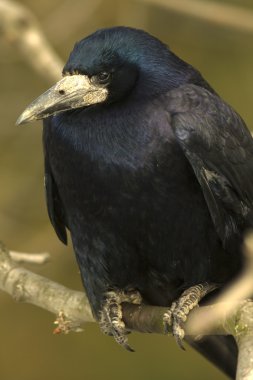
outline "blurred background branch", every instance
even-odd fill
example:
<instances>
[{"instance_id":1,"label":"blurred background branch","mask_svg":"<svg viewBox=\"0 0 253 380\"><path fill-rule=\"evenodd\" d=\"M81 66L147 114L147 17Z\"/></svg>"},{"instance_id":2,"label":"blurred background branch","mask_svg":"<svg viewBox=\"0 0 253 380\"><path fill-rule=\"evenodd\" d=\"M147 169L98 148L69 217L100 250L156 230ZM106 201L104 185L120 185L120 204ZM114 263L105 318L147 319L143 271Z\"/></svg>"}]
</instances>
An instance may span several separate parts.
<instances>
[{"instance_id":1,"label":"blurred background branch","mask_svg":"<svg viewBox=\"0 0 253 380\"><path fill-rule=\"evenodd\" d=\"M11 0L0 0L0 35L9 43L19 50L25 60L42 76L47 80L52 81L58 80L61 74L63 63L61 59L47 40L34 15L29 9L18 2ZM243 7L213 1L191 0L138 0L137 2L150 4L161 7L173 12L180 13L222 26L228 27L244 31L253 32L253 12ZM73 0L66 0L45 18L42 24L49 34L53 35L55 40L59 43L64 42L65 38L70 38L73 33L91 17L102 4L102 0L86 1L85 3L81 0L76 0L73 8ZM62 27L62 23L67 17L68 21L68 27ZM83 11L85 4L85 13Z\"/></svg>"},{"instance_id":2,"label":"blurred background branch","mask_svg":"<svg viewBox=\"0 0 253 380\"><path fill-rule=\"evenodd\" d=\"M253 11L246 9L242 6L238 6L219 2L218 1L188 0L138 0L138 1L151 4L162 7L169 10L173 12L184 14L188 16L204 20L204 21L213 23L220 26L228 27L242 31L253 32Z\"/></svg>"},{"instance_id":3,"label":"blurred background branch","mask_svg":"<svg viewBox=\"0 0 253 380\"><path fill-rule=\"evenodd\" d=\"M4 0L0 0L0 35L10 44L20 52L28 64L30 64L42 77L48 81L55 81L59 79L63 65L63 63L60 58L47 40L32 12L30 12L28 8L15 1Z\"/></svg>"},{"instance_id":4,"label":"blurred background branch","mask_svg":"<svg viewBox=\"0 0 253 380\"><path fill-rule=\"evenodd\" d=\"M26 263L39 264L43 264L49 261L50 257L49 253L44 252L42 253L28 253L12 251L8 251L9 255L12 260L18 263Z\"/></svg>"},{"instance_id":5,"label":"blurred background branch","mask_svg":"<svg viewBox=\"0 0 253 380\"><path fill-rule=\"evenodd\" d=\"M94 14L102 4L102 0L95 0L91 1L83 0L76 0L73 7L73 0L66 0L61 2L61 5L55 9L42 20L42 25L43 29L48 31L49 35L53 36L53 41L58 43L62 43L67 39L72 39L77 29L88 22L88 20L92 18ZM68 18L68 28L63 28L62 26L63 20L67 19L66 18L66 14Z\"/></svg>"}]
</instances>

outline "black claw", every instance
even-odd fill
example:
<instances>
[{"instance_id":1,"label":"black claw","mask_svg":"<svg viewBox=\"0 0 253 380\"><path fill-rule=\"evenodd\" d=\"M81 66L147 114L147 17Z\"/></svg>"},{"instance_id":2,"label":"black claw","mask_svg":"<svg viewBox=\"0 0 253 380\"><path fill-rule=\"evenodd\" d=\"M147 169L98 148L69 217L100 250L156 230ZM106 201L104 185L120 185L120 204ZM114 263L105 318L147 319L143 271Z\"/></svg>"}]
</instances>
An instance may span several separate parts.
<instances>
[{"instance_id":1,"label":"black claw","mask_svg":"<svg viewBox=\"0 0 253 380\"><path fill-rule=\"evenodd\" d=\"M185 346L184 348L183 340L179 337L178 336L173 334L174 338L175 338L176 342L180 349L183 349L181 350L186 351Z\"/></svg>"},{"instance_id":2,"label":"black claw","mask_svg":"<svg viewBox=\"0 0 253 380\"><path fill-rule=\"evenodd\" d=\"M122 346L128 351L131 352L135 352L135 351L130 345L127 344L125 345Z\"/></svg>"},{"instance_id":3,"label":"black claw","mask_svg":"<svg viewBox=\"0 0 253 380\"><path fill-rule=\"evenodd\" d=\"M168 323L164 323L164 332L166 335L169 334L169 327Z\"/></svg>"}]
</instances>

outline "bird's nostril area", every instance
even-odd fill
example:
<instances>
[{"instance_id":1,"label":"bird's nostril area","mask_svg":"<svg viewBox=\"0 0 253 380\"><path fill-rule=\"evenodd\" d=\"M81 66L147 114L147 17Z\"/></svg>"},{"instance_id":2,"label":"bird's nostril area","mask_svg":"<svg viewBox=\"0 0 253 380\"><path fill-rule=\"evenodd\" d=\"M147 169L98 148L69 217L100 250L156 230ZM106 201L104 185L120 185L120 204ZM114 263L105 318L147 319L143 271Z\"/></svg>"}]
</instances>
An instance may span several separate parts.
<instances>
[{"instance_id":1,"label":"bird's nostril area","mask_svg":"<svg viewBox=\"0 0 253 380\"><path fill-rule=\"evenodd\" d=\"M63 90L59 90L59 94L62 95L66 94L65 93L65 91Z\"/></svg>"}]
</instances>

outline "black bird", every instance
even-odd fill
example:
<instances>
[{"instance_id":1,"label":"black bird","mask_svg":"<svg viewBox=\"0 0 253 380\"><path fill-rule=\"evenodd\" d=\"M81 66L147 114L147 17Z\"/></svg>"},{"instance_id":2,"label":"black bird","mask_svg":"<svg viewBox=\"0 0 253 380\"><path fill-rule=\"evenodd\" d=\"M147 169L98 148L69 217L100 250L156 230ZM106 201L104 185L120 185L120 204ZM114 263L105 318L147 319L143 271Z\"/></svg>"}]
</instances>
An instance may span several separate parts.
<instances>
[{"instance_id":1,"label":"black bird","mask_svg":"<svg viewBox=\"0 0 253 380\"><path fill-rule=\"evenodd\" d=\"M33 102L18 119L19 124L44 118L45 183L48 213L57 234L63 243L67 243L66 228L69 229L83 282L92 310L105 332L112 334L119 343L129 349L119 302L126 300L164 306L173 305L164 316L165 325L171 322L178 341L184 336L179 313L192 296L195 303L216 287L222 287L237 275L242 265L241 244L244 231L250 227L253 197L253 140L240 116L219 97L198 71L171 52L167 46L144 31L125 27L99 30L76 44L63 70L63 79ZM236 351L235 344L230 338L212 337L194 344L233 378L235 369ZM214 348L213 342L221 342L220 348Z\"/></svg>"}]
</instances>

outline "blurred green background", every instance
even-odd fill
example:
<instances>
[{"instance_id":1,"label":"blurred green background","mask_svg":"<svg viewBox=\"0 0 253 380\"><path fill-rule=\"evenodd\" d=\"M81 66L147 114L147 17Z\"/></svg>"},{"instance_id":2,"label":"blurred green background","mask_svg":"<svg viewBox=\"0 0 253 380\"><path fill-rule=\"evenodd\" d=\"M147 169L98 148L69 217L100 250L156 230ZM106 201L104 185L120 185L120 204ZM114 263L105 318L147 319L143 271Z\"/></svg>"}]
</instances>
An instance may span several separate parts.
<instances>
[{"instance_id":1,"label":"blurred green background","mask_svg":"<svg viewBox=\"0 0 253 380\"><path fill-rule=\"evenodd\" d=\"M89 379L93 380L102 379L120 380L131 379L159 380L172 379L188 380L200 378L221 380L227 378L189 347L186 352L179 350L172 338L163 336L135 334L130 335L130 342L137 352L133 354L126 352L114 343L112 339L101 334L96 324L87 324L83 333L72 333L66 336L52 335L54 316L47 312L30 305L18 304L5 294L0 292L0 380ZM253 33L217 25L189 16L171 11L158 5L135 1L42 0L44 1L24 0L19 3L28 6L38 19L47 37L61 57L65 61L75 41L84 37L99 28L116 25L127 25L143 28L166 42L178 55L198 68L223 98L227 100L242 116L249 127L253 126L252 94L253 82L252 68L253 64ZM0 107L1 111L0 148L1 183L0 192L0 224L1 238L10 249L27 252L49 251L52 255L51 262L40 267L29 265L30 269L72 288L82 289L78 271L72 252L71 246L65 247L58 241L48 220L44 200L43 177L43 164L40 123L21 127L15 127L15 120L28 104L50 85L31 69L13 46L4 38L0 38ZM227 0L219 3L234 4L253 13L253 0Z\"/></svg>"}]
</instances>

